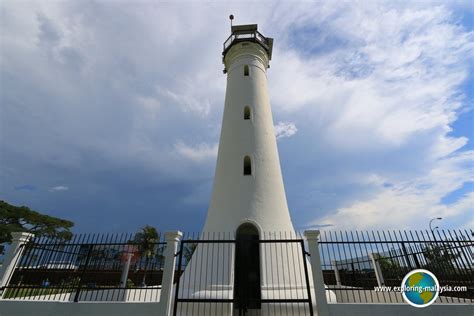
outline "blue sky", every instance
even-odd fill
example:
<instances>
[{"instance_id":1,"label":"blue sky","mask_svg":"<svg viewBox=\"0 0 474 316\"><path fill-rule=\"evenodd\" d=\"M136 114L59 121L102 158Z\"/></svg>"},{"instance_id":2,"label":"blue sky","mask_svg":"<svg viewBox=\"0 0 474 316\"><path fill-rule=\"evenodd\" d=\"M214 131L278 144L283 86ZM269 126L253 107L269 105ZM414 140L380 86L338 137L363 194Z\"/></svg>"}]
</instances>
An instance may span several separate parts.
<instances>
[{"instance_id":1,"label":"blue sky","mask_svg":"<svg viewBox=\"0 0 474 316\"><path fill-rule=\"evenodd\" d=\"M17 205L26 205L39 211L75 221L75 232L131 232L149 223L163 230L199 231L203 225L210 198L223 108L226 78L222 73L221 54L222 44L229 34L228 14L234 13L236 24L257 23L262 33L275 39L273 58L268 74L273 115L289 208L296 230L321 226L339 229L427 228L430 218L442 216L441 228L473 228L474 180L473 155L473 101L474 9L468 1L438 2L331 1L311 2L230 2L225 4L189 2L123 1L53 2L3 1L1 5L1 28L0 198Z\"/></svg>"}]
</instances>

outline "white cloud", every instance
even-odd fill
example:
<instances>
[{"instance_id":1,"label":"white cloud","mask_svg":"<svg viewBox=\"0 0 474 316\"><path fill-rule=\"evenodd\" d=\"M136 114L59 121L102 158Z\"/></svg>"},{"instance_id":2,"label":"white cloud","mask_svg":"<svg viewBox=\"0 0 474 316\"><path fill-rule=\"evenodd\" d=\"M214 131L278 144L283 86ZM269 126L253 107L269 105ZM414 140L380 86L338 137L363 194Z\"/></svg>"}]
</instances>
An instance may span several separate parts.
<instances>
[{"instance_id":1,"label":"white cloud","mask_svg":"<svg viewBox=\"0 0 474 316\"><path fill-rule=\"evenodd\" d=\"M274 129L275 135L277 139L288 137L291 137L296 134L298 130L297 129L294 123L290 122L278 122L274 127Z\"/></svg>"},{"instance_id":2,"label":"white cloud","mask_svg":"<svg viewBox=\"0 0 474 316\"><path fill-rule=\"evenodd\" d=\"M439 161L436 167L431 170L427 175L407 181L399 182L394 186L385 187L381 182L378 186L379 193L373 197L365 200L356 200L346 207L341 207L334 212L313 221L310 225L331 225L336 229L404 228L425 228L430 218L441 216L445 220L456 222L456 217L458 217L457 225L461 225L459 218L472 216L472 212L474 205L474 192L467 193L451 204L446 205L441 202L441 198L458 189L466 183L474 181L474 170L465 169L471 164L474 157L474 152L465 152Z\"/></svg>"},{"instance_id":3,"label":"white cloud","mask_svg":"<svg viewBox=\"0 0 474 316\"><path fill-rule=\"evenodd\" d=\"M195 146L190 146L185 144L181 142L179 142L174 145L175 149L179 155L194 162L200 162L212 160L216 158L218 148L218 144L210 144L202 143Z\"/></svg>"},{"instance_id":4,"label":"white cloud","mask_svg":"<svg viewBox=\"0 0 474 316\"><path fill-rule=\"evenodd\" d=\"M466 222L462 223L460 227L459 228L461 229L472 230L470 231L474 230L474 218L470 217L472 218ZM472 204L471 202L471 211L473 206L474 201Z\"/></svg>"},{"instance_id":5,"label":"white cloud","mask_svg":"<svg viewBox=\"0 0 474 316\"><path fill-rule=\"evenodd\" d=\"M158 99L150 97L139 96L138 98L137 96L137 102L146 109L150 111L155 111L159 109L160 107L160 102Z\"/></svg>"},{"instance_id":6,"label":"white cloud","mask_svg":"<svg viewBox=\"0 0 474 316\"><path fill-rule=\"evenodd\" d=\"M69 190L69 187L62 185L58 186L55 186L50 188L49 191L52 192L66 191Z\"/></svg>"},{"instance_id":7,"label":"white cloud","mask_svg":"<svg viewBox=\"0 0 474 316\"><path fill-rule=\"evenodd\" d=\"M460 106L457 88L467 77L466 65L473 54L473 34L466 33L457 25L450 22L450 12L441 7L414 8L366 4L362 6L345 4L333 22L324 23L327 17L315 12L315 19L303 27L300 32L313 29L311 36L318 37L320 32L326 36L317 55L301 55L305 47L296 50L288 47L278 50L278 54L283 62L273 62L271 73L271 89L276 105L283 110L313 112L325 125L329 136L340 145L386 145L399 146L418 133L446 126L452 122ZM331 41L342 40L342 44L331 50ZM328 10L328 16L334 15L334 10ZM349 142L346 135L352 136Z\"/></svg>"},{"instance_id":8,"label":"white cloud","mask_svg":"<svg viewBox=\"0 0 474 316\"><path fill-rule=\"evenodd\" d=\"M305 135L313 133L314 141L298 137L303 147L314 144L318 155L307 153L310 169L304 171L309 184L317 182L319 188L333 182L331 194L337 196L325 205L315 200L311 209L321 209L320 216L312 222L316 225L330 224L345 228L422 227L426 216L442 213L456 226L469 215L466 208L462 212L457 205L445 205L441 199L472 180L472 167L467 162L472 155L461 151L468 141L467 137L454 137L448 134L452 131L451 126L468 105L461 87L468 77L468 69L474 55L474 33L467 31L455 21L449 9L444 6L422 6L407 4L344 3L323 5L322 9L299 14L299 23L288 25L305 35L300 37L309 41L302 46L295 45L293 36L286 37L286 46L277 48L275 53L284 63L273 62L270 74L270 90L274 97L272 102L279 111L311 121L305 129ZM470 194L459 199L459 206L470 202ZM375 176L379 183L367 181Z\"/></svg>"},{"instance_id":9,"label":"white cloud","mask_svg":"<svg viewBox=\"0 0 474 316\"><path fill-rule=\"evenodd\" d=\"M172 91L166 88L158 87L157 90L160 95L171 100L180 106L182 110L186 112L189 111L193 112L203 117L208 115L210 110L210 103L208 99L197 99L190 94L179 94Z\"/></svg>"}]
</instances>

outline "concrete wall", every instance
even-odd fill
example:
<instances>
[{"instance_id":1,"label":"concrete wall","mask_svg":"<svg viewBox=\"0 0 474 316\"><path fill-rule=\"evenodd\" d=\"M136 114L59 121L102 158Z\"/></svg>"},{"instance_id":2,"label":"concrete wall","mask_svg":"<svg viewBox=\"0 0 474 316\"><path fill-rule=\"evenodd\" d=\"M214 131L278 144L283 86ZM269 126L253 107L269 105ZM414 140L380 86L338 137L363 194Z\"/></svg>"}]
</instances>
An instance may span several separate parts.
<instances>
[{"instance_id":1,"label":"concrete wall","mask_svg":"<svg viewBox=\"0 0 474 316\"><path fill-rule=\"evenodd\" d=\"M465 316L463 315L470 316L474 315L474 306L466 304L436 304L423 308L419 308L413 307L407 304L349 304L340 303L336 304L328 304L330 316L356 316L379 315L384 315L423 316L444 316L448 315Z\"/></svg>"},{"instance_id":2,"label":"concrete wall","mask_svg":"<svg viewBox=\"0 0 474 316\"><path fill-rule=\"evenodd\" d=\"M161 315L159 303L129 303L119 302L109 303L87 302L80 302L78 303L64 302L14 301L0 300L0 316L26 316L30 315L39 316L57 316L61 315L74 316L105 316L112 315L116 316L127 315Z\"/></svg>"},{"instance_id":3,"label":"concrete wall","mask_svg":"<svg viewBox=\"0 0 474 316\"><path fill-rule=\"evenodd\" d=\"M112 303L82 302L76 303L64 302L12 301L0 300L0 316L26 316L30 315L39 316L54 316L61 315L74 316L85 315L89 316L126 315L162 315L161 308L159 303L132 303L116 302ZM470 316L474 314L474 306L465 304L434 304L425 308L416 308L406 304L329 304L329 311L331 316L361 316L374 315L437 316L453 315L460 316Z\"/></svg>"}]
</instances>

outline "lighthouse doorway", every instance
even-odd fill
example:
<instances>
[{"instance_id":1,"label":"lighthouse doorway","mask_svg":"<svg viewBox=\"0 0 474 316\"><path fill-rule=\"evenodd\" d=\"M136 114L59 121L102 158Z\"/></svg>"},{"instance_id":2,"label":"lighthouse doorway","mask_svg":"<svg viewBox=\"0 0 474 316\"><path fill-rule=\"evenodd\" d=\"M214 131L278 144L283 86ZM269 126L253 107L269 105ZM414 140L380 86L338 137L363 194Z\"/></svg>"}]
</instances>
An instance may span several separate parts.
<instances>
[{"instance_id":1,"label":"lighthouse doorway","mask_svg":"<svg viewBox=\"0 0 474 316\"><path fill-rule=\"evenodd\" d=\"M260 269L260 251L259 234L257 229L253 224L245 223L240 226L237 230L236 237L235 268L234 291L235 308L239 311L238 315L247 315L248 310L261 308L261 292Z\"/></svg>"}]
</instances>

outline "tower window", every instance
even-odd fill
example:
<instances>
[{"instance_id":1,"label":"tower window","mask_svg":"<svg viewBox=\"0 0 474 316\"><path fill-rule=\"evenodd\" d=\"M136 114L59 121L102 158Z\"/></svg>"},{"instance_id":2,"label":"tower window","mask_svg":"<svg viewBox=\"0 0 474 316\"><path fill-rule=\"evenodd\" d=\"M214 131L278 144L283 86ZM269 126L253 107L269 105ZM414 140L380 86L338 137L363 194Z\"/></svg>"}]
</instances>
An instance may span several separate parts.
<instances>
[{"instance_id":1,"label":"tower window","mask_svg":"<svg viewBox=\"0 0 474 316\"><path fill-rule=\"evenodd\" d=\"M249 76L249 67L250 66L246 65L244 67L244 76Z\"/></svg>"},{"instance_id":2,"label":"tower window","mask_svg":"<svg viewBox=\"0 0 474 316\"><path fill-rule=\"evenodd\" d=\"M244 111L244 120L250 120L251 118L251 110L249 106L245 106Z\"/></svg>"},{"instance_id":3,"label":"tower window","mask_svg":"<svg viewBox=\"0 0 474 316\"><path fill-rule=\"evenodd\" d=\"M251 159L249 156L245 156L244 159L243 174L246 175L250 175L252 174Z\"/></svg>"}]
</instances>

